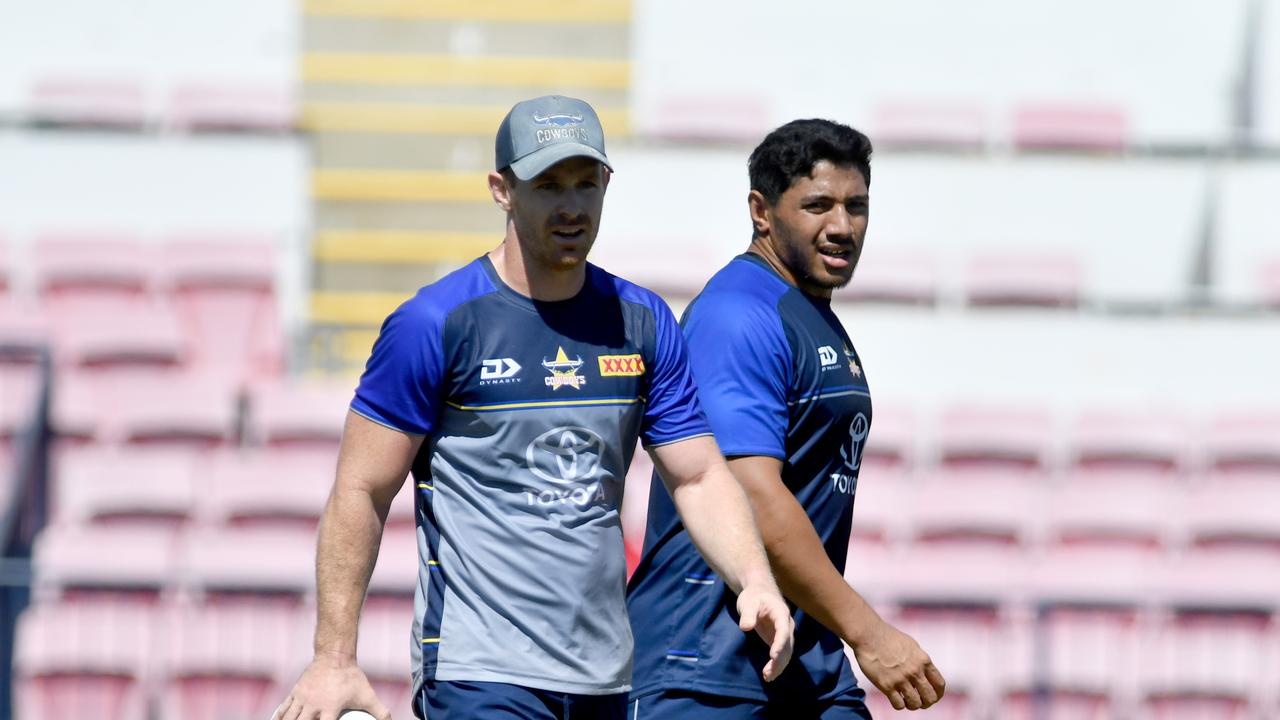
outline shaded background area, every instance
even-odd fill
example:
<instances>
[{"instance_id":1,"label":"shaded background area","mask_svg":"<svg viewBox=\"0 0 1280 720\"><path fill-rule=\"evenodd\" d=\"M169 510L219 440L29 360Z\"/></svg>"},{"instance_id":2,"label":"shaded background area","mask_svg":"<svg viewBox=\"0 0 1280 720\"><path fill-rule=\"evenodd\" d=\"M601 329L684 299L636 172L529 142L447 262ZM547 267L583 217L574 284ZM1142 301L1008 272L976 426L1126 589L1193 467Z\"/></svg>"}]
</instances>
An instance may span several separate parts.
<instances>
[{"instance_id":1,"label":"shaded background area","mask_svg":"<svg viewBox=\"0 0 1280 720\"><path fill-rule=\"evenodd\" d=\"M948 699L921 717L1187 720L1280 718L1280 213L1280 1L797 1L788 3L629 1L224 0L0 3L0 415L0 650L17 718L265 718L310 655L313 534L331 479L343 412L382 317L413 291L497 244L503 221L484 188L496 125L515 100L551 91L587 98L600 113L616 168L593 261L661 292L677 311L748 241L746 155L770 128L796 117L832 117L873 137L872 224L858 273L834 303L866 364L877 407L859 487L847 577L885 613L919 638L949 678ZM409 483L393 509L362 625L361 661L398 717L408 717L408 630L416 568ZM623 513L629 547L640 547L649 463L638 453ZM895 715L873 690L876 717Z\"/></svg>"}]
</instances>

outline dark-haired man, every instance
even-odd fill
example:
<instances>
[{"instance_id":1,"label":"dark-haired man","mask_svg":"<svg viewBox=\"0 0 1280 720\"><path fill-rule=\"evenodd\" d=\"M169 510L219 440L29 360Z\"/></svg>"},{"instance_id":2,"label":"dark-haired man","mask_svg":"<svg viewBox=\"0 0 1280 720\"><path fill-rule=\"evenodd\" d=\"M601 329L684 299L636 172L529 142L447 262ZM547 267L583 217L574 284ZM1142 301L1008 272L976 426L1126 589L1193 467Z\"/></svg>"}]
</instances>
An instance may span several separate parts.
<instances>
[{"instance_id":1,"label":"dark-haired man","mask_svg":"<svg viewBox=\"0 0 1280 720\"><path fill-rule=\"evenodd\" d=\"M365 709L382 720L390 717L355 661L357 623L389 505L409 472L414 474L419 570L411 644L416 713L432 720L623 720L631 677L632 635L625 608L625 564L619 510L624 476L639 436L668 480L668 488L698 547L736 593L743 631L755 630L766 640L759 671L769 680L784 669L790 657L792 618L771 574L745 495L724 463L697 402L681 333L670 311L656 295L588 263L611 170L598 117L587 102L548 95L515 104L499 127L489 191L505 218L505 236L494 250L421 290L386 318L347 416L334 485L320 526L317 556L317 620L313 659L273 720L334 720L343 709Z\"/></svg>"},{"instance_id":2,"label":"dark-haired man","mask_svg":"<svg viewBox=\"0 0 1280 720\"><path fill-rule=\"evenodd\" d=\"M716 574L699 558L666 493L651 492L644 553L629 587L629 609L638 640L630 719L820 718L830 720L870 717L840 641L849 642L865 675L900 709L932 706L943 694L944 679L915 641L883 621L843 578L859 466L872 415L868 384L856 351L829 305L832 291L850 282L863 245L868 219L871 144L865 135L847 126L824 120L798 120L774 130L751 154L749 208L754 231L749 249L713 276L682 319L700 398L731 469L748 492L779 586L796 607L795 660L773 685L762 684L752 671L760 650L742 641L729 595Z\"/></svg>"}]
</instances>

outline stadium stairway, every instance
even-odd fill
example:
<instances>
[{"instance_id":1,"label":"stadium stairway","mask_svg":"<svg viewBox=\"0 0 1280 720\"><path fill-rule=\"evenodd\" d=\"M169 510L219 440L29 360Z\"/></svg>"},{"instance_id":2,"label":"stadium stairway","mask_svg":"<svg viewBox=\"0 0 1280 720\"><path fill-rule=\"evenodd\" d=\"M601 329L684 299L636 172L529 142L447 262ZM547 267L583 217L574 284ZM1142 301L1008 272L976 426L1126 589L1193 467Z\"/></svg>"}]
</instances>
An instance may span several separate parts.
<instances>
[{"instance_id":1,"label":"stadium stairway","mask_svg":"<svg viewBox=\"0 0 1280 720\"><path fill-rule=\"evenodd\" d=\"M559 92L585 98L598 110L611 143L629 134L627 98L630 75L631 0L540 0L512 5L499 0L424 2L404 0L310 0L304 4L303 128L312 134L315 235L313 244L310 354L323 370L350 370L363 365L381 319L412 292L497 245L503 223L487 192L483 175L491 168L493 134L507 109L522 98Z\"/></svg>"}]
</instances>

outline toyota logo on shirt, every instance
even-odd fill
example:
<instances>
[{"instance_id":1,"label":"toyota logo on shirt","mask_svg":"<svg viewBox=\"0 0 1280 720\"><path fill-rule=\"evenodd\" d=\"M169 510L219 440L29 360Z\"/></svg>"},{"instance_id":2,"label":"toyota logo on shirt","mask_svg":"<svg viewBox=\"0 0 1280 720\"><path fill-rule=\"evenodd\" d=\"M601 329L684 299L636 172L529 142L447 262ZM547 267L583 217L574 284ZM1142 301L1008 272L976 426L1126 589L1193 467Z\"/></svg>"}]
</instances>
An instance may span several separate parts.
<instances>
[{"instance_id":1,"label":"toyota logo on shirt","mask_svg":"<svg viewBox=\"0 0 1280 720\"><path fill-rule=\"evenodd\" d=\"M590 481L596 476L604 449L604 442L598 434L586 428L575 426L562 426L542 433L529 444L526 450L526 459L529 470L540 478L558 484L569 484Z\"/></svg>"}]
</instances>

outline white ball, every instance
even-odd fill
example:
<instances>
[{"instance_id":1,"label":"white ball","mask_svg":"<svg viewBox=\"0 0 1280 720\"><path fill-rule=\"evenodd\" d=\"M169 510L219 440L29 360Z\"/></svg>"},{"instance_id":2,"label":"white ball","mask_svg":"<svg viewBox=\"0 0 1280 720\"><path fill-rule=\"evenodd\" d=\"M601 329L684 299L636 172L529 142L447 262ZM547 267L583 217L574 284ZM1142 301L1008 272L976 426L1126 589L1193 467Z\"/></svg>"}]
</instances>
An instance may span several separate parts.
<instances>
[{"instance_id":1,"label":"white ball","mask_svg":"<svg viewBox=\"0 0 1280 720\"><path fill-rule=\"evenodd\" d=\"M339 715L339 720L376 720L375 716L363 710L346 710Z\"/></svg>"}]
</instances>

